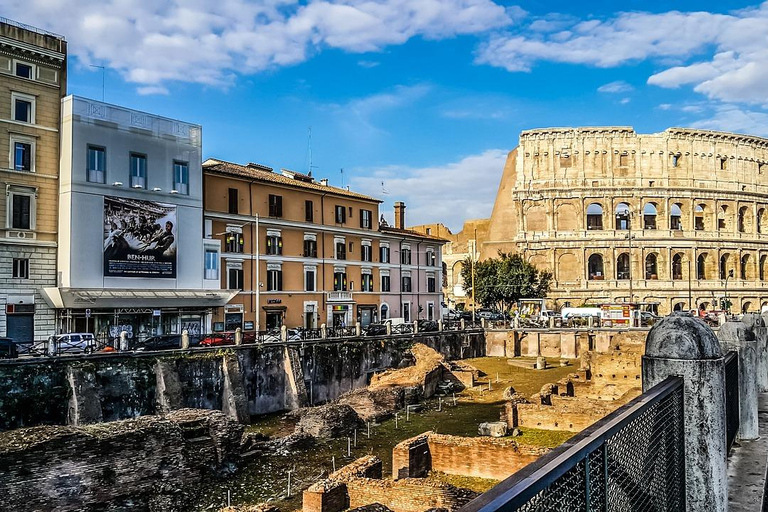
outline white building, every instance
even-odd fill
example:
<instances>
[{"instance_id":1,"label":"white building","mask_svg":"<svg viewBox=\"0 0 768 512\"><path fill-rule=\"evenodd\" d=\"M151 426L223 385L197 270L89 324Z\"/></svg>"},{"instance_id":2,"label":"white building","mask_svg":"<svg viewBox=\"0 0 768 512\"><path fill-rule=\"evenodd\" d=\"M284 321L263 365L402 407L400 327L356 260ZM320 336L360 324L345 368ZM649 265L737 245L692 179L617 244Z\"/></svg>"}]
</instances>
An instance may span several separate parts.
<instances>
[{"instance_id":1,"label":"white building","mask_svg":"<svg viewBox=\"0 0 768 512\"><path fill-rule=\"evenodd\" d=\"M58 286L43 290L49 303L57 309L57 332L92 332L102 339L115 337L124 329L133 340L161 334L176 334L187 328L191 334L210 332L211 308L225 305L234 293L220 289L219 268L220 240L203 238L201 143L201 126L69 95L62 100L58 265Z\"/></svg>"}]
</instances>

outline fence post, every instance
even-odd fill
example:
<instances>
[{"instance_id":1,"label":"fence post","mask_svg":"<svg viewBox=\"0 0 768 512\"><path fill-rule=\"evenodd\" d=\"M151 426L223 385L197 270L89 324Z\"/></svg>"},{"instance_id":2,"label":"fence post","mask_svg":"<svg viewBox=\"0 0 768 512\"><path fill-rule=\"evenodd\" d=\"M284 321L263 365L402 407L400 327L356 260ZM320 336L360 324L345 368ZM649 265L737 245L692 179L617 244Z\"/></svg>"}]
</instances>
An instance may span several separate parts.
<instances>
[{"instance_id":1,"label":"fence post","mask_svg":"<svg viewBox=\"0 0 768 512\"><path fill-rule=\"evenodd\" d=\"M686 511L691 512L725 512L727 508L726 420L724 359L719 342L710 328L701 320L680 314L673 314L656 323L647 336L645 354L642 359L643 392L671 376L681 377L684 381L684 434Z\"/></svg>"},{"instance_id":2,"label":"fence post","mask_svg":"<svg viewBox=\"0 0 768 512\"><path fill-rule=\"evenodd\" d=\"M120 348L119 346L120 351L127 351L128 349L127 331L124 330L120 332Z\"/></svg>"},{"instance_id":3,"label":"fence post","mask_svg":"<svg viewBox=\"0 0 768 512\"><path fill-rule=\"evenodd\" d=\"M189 348L189 332L186 328L182 331L181 344L181 348L185 350Z\"/></svg>"},{"instance_id":4,"label":"fence post","mask_svg":"<svg viewBox=\"0 0 768 512\"><path fill-rule=\"evenodd\" d=\"M443 320L441 319L437 321L438 327L438 331L441 332L444 330Z\"/></svg>"},{"instance_id":5,"label":"fence post","mask_svg":"<svg viewBox=\"0 0 768 512\"><path fill-rule=\"evenodd\" d=\"M392 323L390 322L388 322L384 325L386 325L386 333L388 336L392 334Z\"/></svg>"},{"instance_id":6,"label":"fence post","mask_svg":"<svg viewBox=\"0 0 768 512\"><path fill-rule=\"evenodd\" d=\"M723 352L736 351L738 356L739 414L739 422L738 439L753 440L759 438L758 425L758 398L756 372L757 368L757 345L754 334L745 323L738 321L728 321L719 328L718 336Z\"/></svg>"},{"instance_id":7,"label":"fence post","mask_svg":"<svg viewBox=\"0 0 768 512\"><path fill-rule=\"evenodd\" d=\"M355 335L359 338L362 334L361 326L360 322L356 322L355 327Z\"/></svg>"},{"instance_id":8,"label":"fence post","mask_svg":"<svg viewBox=\"0 0 768 512\"><path fill-rule=\"evenodd\" d=\"M415 334L419 332L418 329L418 322L417 320L413 322L413 333Z\"/></svg>"},{"instance_id":9,"label":"fence post","mask_svg":"<svg viewBox=\"0 0 768 512\"><path fill-rule=\"evenodd\" d=\"M464 331L466 328L466 323L464 318L461 318L460 321L460 330Z\"/></svg>"},{"instance_id":10,"label":"fence post","mask_svg":"<svg viewBox=\"0 0 768 512\"><path fill-rule=\"evenodd\" d=\"M325 323L322 323L320 327L320 335L321 339L326 339L327 337L327 327Z\"/></svg>"},{"instance_id":11,"label":"fence post","mask_svg":"<svg viewBox=\"0 0 768 512\"><path fill-rule=\"evenodd\" d=\"M280 338L282 342L286 342L287 340L287 327L286 325L282 325L280 329Z\"/></svg>"},{"instance_id":12,"label":"fence post","mask_svg":"<svg viewBox=\"0 0 768 512\"><path fill-rule=\"evenodd\" d=\"M243 336L242 335L242 330L239 326L235 331L234 336L234 341L235 345L241 345L242 343Z\"/></svg>"}]
</instances>

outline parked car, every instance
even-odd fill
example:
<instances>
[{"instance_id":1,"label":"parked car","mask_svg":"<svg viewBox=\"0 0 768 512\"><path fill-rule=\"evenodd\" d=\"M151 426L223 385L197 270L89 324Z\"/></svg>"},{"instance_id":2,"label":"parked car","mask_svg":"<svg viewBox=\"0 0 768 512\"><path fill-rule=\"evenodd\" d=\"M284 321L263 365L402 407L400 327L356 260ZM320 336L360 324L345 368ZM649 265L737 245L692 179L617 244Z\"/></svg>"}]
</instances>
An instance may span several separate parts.
<instances>
[{"instance_id":1,"label":"parked car","mask_svg":"<svg viewBox=\"0 0 768 512\"><path fill-rule=\"evenodd\" d=\"M485 319L488 321L499 321L504 320L504 315L498 312L489 310L479 310L476 314L476 318L481 319Z\"/></svg>"},{"instance_id":2,"label":"parked car","mask_svg":"<svg viewBox=\"0 0 768 512\"><path fill-rule=\"evenodd\" d=\"M462 317L462 313L456 310L452 309L448 309L446 313L443 315L443 319L446 320L458 320Z\"/></svg>"},{"instance_id":3,"label":"parked car","mask_svg":"<svg viewBox=\"0 0 768 512\"><path fill-rule=\"evenodd\" d=\"M96 341L92 333L69 333L67 334L56 335L48 337L48 346L47 351L48 355L54 355L70 353L90 353L96 350Z\"/></svg>"},{"instance_id":4,"label":"parked car","mask_svg":"<svg viewBox=\"0 0 768 512\"><path fill-rule=\"evenodd\" d=\"M419 332L429 332L438 331L438 326L437 322L431 320L420 319L418 322L418 326Z\"/></svg>"},{"instance_id":5,"label":"parked car","mask_svg":"<svg viewBox=\"0 0 768 512\"><path fill-rule=\"evenodd\" d=\"M149 351L166 350L181 349L181 335L177 334L173 334L171 335L164 335L154 336L147 339L136 348L137 351Z\"/></svg>"},{"instance_id":6,"label":"parked car","mask_svg":"<svg viewBox=\"0 0 768 512\"><path fill-rule=\"evenodd\" d=\"M234 345L234 333L215 333L205 337L200 341L199 345L202 347L206 347L228 345Z\"/></svg>"},{"instance_id":7,"label":"parked car","mask_svg":"<svg viewBox=\"0 0 768 512\"><path fill-rule=\"evenodd\" d=\"M11 338L4 337L0 337L0 359L10 359L18 357L18 353L16 345Z\"/></svg>"},{"instance_id":8,"label":"parked car","mask_svg":"<svg viewBox=\"0 0 768 512\"><path fill-rule=\"evenodd\" d=\"M640 322L642 327L649 326L653 326L661 317L650 312L646 311L640 311Z\"/></svg>"},{"instance_id":9,"label":"parked car","mask_svg":"<svg viewBox=\"0 0 768 512\"><path fill-rule=\"evenodd\" d=\"M363 334L366 336L379 336L387 334L387 327L385 323L373 323L363 328Z\"/></svg>"}]
</instances>

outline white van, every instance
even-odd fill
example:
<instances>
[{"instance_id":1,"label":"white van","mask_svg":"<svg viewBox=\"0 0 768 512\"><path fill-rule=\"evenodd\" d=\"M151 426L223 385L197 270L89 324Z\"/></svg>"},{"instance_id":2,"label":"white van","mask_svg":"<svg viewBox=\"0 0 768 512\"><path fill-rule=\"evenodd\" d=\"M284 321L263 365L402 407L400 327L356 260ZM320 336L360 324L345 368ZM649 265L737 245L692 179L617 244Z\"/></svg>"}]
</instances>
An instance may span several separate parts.
<instances>
[{"instance_id":1,"label":"white van","mask_svg":"<svg viewBox=\"0 0 768 512\"><path fill-rule=\"evenodd\" d=\"M582 318L595 317L599 319L601 316L602 312L601 308L597 307L564 307L561 311L561 316L563 320L575 318Z\"/></svg>"},{"instance_id":2,"label":"white van","mask_svg":"<svg viewBox=\"0 0 768 512\"><path fill-rule=\"evenodd\" d=\"M96 341L92 333L69 333L49 337L48 342L47 355L56 355L68 353L92 353L96 348Z\"/></svg>"}]
</instances>

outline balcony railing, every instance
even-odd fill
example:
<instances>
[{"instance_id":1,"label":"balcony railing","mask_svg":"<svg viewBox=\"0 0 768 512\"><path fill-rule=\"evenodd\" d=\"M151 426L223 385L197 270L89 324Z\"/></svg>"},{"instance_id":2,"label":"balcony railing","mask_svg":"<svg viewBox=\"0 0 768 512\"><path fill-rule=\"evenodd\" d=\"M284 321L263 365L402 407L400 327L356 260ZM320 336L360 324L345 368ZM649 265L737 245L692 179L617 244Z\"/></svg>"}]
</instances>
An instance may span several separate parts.
<instances>
[{"instance_id":1,"label":"balcony railing","mask_svg":"<svg viewBox=\"0 0 768 512\"><path fill-rule=\"evenodd\" d=\"M327 297L328 302L349 302L353 300L353 292L349 291L334 291L332 292L328 292Z\"/></svg>"}]
</instances>

